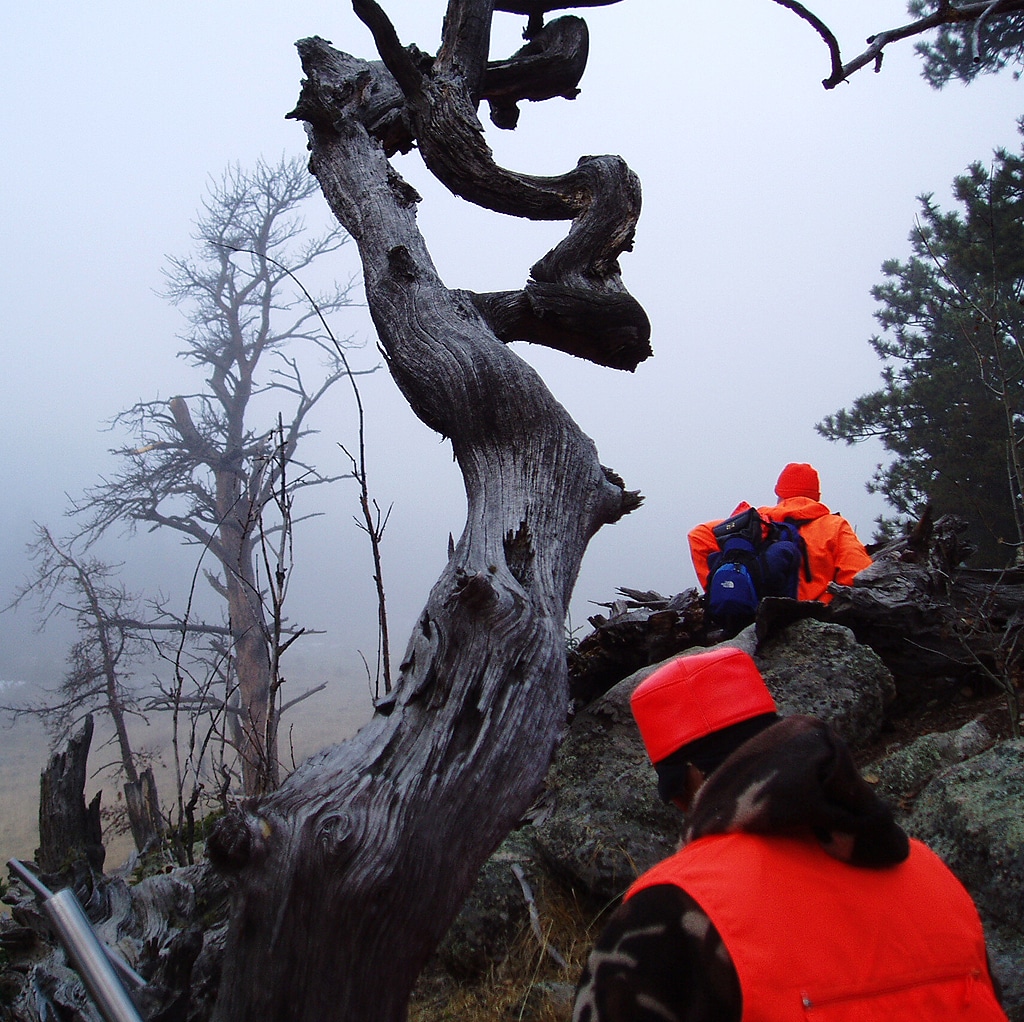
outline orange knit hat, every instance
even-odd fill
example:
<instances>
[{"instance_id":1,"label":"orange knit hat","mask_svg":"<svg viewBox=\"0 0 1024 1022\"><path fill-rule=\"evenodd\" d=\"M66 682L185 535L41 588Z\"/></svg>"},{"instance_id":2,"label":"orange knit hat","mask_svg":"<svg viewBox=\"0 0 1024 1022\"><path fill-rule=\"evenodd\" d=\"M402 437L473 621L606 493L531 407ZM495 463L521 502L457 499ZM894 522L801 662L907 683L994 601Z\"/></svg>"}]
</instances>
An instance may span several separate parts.
<instances>
[{"instance_id":1,"label":"orange knit hat","mask_svg":"<svg viewBox=\"0 0 1024 1022\"><path fill-rule=\"evenodd\" d=\"M735 648L721 648L709 652L678 658L656 670L637 687L631 698L631 707L651 763L656 764L689 743L730 726L764 714L776 713L776 705L753 660L747 653Z\"/></svg>"},{"instance_id":2,"label":"orange knit hat","mask_svg":"<svg viewBox=\"0 0 1024 1022\"><path fill-rule=\"evenodd\" d=\"M775 487L775 493L781 499L797 496L809 497L814 500L820 500L820 482L818 472L812 465L805 463L790 463L782 470Z\"/></svg>"}]
</instances>

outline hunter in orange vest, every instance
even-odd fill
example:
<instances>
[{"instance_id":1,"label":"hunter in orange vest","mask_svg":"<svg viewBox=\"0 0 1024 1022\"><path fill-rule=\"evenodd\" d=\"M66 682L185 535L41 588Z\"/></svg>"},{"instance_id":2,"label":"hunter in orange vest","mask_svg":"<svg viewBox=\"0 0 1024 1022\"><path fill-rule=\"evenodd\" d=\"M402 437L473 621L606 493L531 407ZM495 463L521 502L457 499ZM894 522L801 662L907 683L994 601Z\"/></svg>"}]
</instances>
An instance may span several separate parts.
<instances>
[{"instance_id":1,"label":"hunter in orange vest","mask_svg":"<svg viewBox=\"0 0 1024 1022\"><path fill-rule=\"evenodd\" d=\"M827 586L832 582L850 586L855 575L873 562L849 522L820 501L820 482L817 470L807 463L789 463L781 472L775 488L779 503L756 509L762 518L771 521L792 521L797 523L807 551L809 572L800 576L797 598L802 601L830 602L832 598ZM716 520L696 525L688 534L691 557L701 588L708 589L708 558L720 548L712 529L722 520ZM738 513L749 506L744 501L732 514Z\"/></svg>"},{"instance_id":2,"label":"hunter in orange vest","mask_svg":"<svg viewBox=\"0 0 1024 1022\"><path fill-rule=\"evenodd\" d=\"M981 922L970 896L939 858L920 842L909 841L886 806L860 776L843 741L823 722L804 715L781 719L753 660L739 649L723 648L679 658L653 672L634 692L631 705L663 796L688 814L680 851L638 878L596 942L577 989L573 1022L889 1022L1006 1021L990 974Z\"/></svg>"}]
</instances>

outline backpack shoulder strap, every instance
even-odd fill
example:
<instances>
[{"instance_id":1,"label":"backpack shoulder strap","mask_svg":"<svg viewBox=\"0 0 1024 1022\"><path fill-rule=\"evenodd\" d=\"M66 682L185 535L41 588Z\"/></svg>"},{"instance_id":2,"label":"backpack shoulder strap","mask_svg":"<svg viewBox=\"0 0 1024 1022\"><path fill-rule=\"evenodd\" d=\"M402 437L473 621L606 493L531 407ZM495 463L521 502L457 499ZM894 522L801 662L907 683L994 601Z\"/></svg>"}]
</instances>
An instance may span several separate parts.
<instances>
[{"instance_id":1,"label":"backpack shoulder strap","mask_svg":"<svg viewBox=\"0 0 1024 1022\"><path fill-rule=\"evenodd\" d=\"M800 519L786 518L774 523L780 525L788 525L792 526L801 552L801 564L805 580L809 582L812 580L812 575L806 541L804 539L800 531L801 527L816 519Z\"/></svg>"}]
</instances>

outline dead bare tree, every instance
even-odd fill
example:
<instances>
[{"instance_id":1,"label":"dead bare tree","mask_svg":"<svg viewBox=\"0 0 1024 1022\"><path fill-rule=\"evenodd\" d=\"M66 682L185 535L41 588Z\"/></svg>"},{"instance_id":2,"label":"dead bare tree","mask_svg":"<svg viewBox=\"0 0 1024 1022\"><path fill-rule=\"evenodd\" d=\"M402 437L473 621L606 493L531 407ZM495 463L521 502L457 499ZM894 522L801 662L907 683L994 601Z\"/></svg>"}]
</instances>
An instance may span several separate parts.
<instances>
[{"instance_id":1,"label":"dead bare tree","mask_svg":"<svg viewBox=\"0 0 1024 1022\"><path fill-rule=\"evenodd\" d=\"M172 719L171 755L174 772L175 804L165 810L168 849L180 864L191 863L198 819L224 804L228 791L236 789L239 754L244 742L243 714L236 679L230 668L232 657L231 630L194 619L192 612L196 583L202 567L202 558L196 565L184 612L176 616L162 599L149 601L156 619L147 626L152 633L175 633L154 644L170 672L170 679L157 678L157 690L144 701L148 710L169 713ZM253 472L274 472L277 481L269 502L257 511L257 556L254 563L255 586L263 596L270 670L265 731L253 746L259 752L278 749L279 728L284 713L327 687L325 682L308 688L284 701L283 655L308 629L288 625L285 610L294 558L294 481L290 474L288 433L280 414L267 460ZM269 785L276 788L281 776L277 754L259 766Z\"/></svg>"},{"instance_id":2,"label":"dead bare tree","mask_svg":"<svg viewBox=\"0 0 1024 1022\"><path fill-rule=\"evenodd\" d=\"M232 167L211 188L196 228L197 256L169 260L167 297L186 308L190 326L181 355L207 375L207 390L137 404L114 420L129 429L133 441L115 452L123 460L121 470L92 489L74 506L84 523L82 534L94 538L118 522L174 530L188 543L210 553L218 569L205 574L227 609L232 677L237 680L243 789L248 795L271 789L277 775L277 749L266 747L272 692L273 629L268 622L259 569L260 522L278 491L283 463L291 467L291 488L326 484L342 477L324 475L297 457L313 408L347 370L321 327L322 317L350 305L351 280L310 301L307 293L291 288L297 274L345 245L349 238L339 227L311 237L298 214L298 207L317 190L301 161L285 160L274 166L260 161L250 173ZM321 360L314 381L303 370L304 358L289 346L300 342ZM274 419L286 407L282 438L275 440ZM253 421L269 415L262 428Z\"/></svg>"},{"instance_id":3,"label":"dead bare tree","mask_svg":"<svg viewBox=\"0 0 1024 1022\"><path fill-rule=\"evenodd\" d=\"M35 601L42 626L56 615L66 615L74 620L79 637L67 654L68 669L59 687L25 703L0 707L14 719L27 715L43 720L54 746L65 743L84 720L94 713L100 713L110 721L117 754L112 766L123 779L128 821L137 848L142 852L160 837L162 825L152 770L129 737L130 717L144 717L137 686L133 682L133 667L152 655L152 644L138 618L139 598L128 592L117 576L117 567L76 549L73 542L58 540L46 526L39 525L29 553L36 566L28 580L19 587L8 609Z\"/></svg>"},{"instance_id":4,"label":"dead bare tree","mask_svg":"<svg viewBox=\"0 0 1024 1022\"><path fill-rule=\"evenodd\" d=\"M567 715L565 612L585 548L596 530L636 508L641 499L599 462L595 449L536 374L502 342L532 340L615 368L632 369L649 354L647 316L621 283L617 258L631 243L640 205L639 182L618 156L584 157L574 170L558 177L536 178L496 166L477 120L478 104L490 100L498 124L510 125L517 100L573 95L587 57L586 23L574 16L541 24L546 11L566 4L450 0L436 57L402 46L386 14L371 0L355 0L353 8L372 32L382 61L357 60L316 37L298 43L306 78L294 116L306 122L313 170L333 211L358 244L369 305L390 371L420 420L451 441L469 497L467 524L418 621L391 692L376 703L374 718L355 737L306 761L275 792L228 815L210 840L211 858L235 879L232 919L215 1017L222 1021L256 1018L356 1022L404 1019L413 982L470 888L478 869L527 808L542 782ZM388 156L415 145L429 168L450 190L489 209L527 218L572 220L569 236L535 265L523 290L479 296L442 284L415 223L417 196L390 165ZM487 65L493 11L529 13L528 44L508 61Z\"/></svg>"}]
</instances>

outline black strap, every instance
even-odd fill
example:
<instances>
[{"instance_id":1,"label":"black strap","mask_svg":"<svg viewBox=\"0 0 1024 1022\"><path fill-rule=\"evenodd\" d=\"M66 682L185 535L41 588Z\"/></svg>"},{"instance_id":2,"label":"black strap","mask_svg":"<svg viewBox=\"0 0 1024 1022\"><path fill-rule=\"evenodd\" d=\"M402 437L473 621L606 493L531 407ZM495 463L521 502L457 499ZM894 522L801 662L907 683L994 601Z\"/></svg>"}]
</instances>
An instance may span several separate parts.
<instances>
[{"instance_id":1,"label":"black strap","mask_svg":"<svg viewBox=\"0 0 1024 1022\"><path fill-rule=\"evenodd\" d=\"M807 545L800 531L803 526L817 519L807 519L785 518L778 521L787 522L795 526L800 536L800 544L802 564L805 580L809 583L813 578L810 566Z\"/></svg>"}]
</instances>

